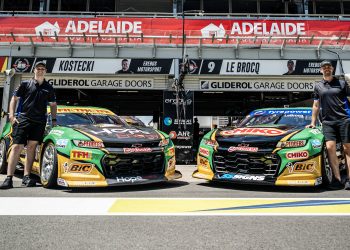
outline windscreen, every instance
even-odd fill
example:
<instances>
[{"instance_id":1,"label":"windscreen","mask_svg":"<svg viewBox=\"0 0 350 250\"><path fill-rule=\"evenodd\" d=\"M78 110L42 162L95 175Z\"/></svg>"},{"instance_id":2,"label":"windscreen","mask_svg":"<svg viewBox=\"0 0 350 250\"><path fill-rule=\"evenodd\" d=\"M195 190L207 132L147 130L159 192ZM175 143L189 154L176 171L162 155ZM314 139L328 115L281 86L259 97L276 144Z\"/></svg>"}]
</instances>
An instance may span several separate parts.
<instances>
[{"instance_id":1,"label":"windscreen","mask_svg":"<svg viewBox=\"0 0 350 250\"><path fill-rule=\"evenodd\" d=\"M239 125L239 127L246 126L250 126L273 125L286 125L291 126L304 127L310 124L312 116L311 110L304 110L306 111L301 110L299 111L295 110L281 111L261 111L253 112L246 117Z\"/></svg>"}]
</instances>

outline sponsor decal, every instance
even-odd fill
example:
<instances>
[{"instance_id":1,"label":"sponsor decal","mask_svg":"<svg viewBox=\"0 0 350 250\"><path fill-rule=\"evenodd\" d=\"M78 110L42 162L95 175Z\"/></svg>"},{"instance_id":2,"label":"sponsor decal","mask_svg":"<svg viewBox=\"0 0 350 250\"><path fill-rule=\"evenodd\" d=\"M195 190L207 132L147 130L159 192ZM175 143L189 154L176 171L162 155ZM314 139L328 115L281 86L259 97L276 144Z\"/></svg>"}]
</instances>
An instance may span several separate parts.
<instances>
[{"instance_id":1,"label":"sponsor decal","mask_svg":"<svg viewBox=\"0 0 350 250\"><path fill-rule=\"evenodd\" d=\"M104 147L104 146L103 142L94 141L90 141L78 140L79 141L74 141L76 142L76 146L79 147L96 148L100 148Z\"/></svg>"},{"instance_id":2,"label":"sponsor decal","mask_svg":"<svg viewBox=\"0 0 350 250\"><path fill-rule=\"evenodd\" d=\"M301 159L305 159L309 158L309 152L307 151L297 151L293 152L290 152L286 153L286 158L289 159L294 159L292 160Z\"/></svg>"},{"instance_id":3,"label":"sponsor decal","mask_svg":"<svg viewBox=\"0 0 350 250\"><path fill-rule=\"evenodd\" d=\"M177 133L174 131L170 131L169 133L170 139L176 139L177 137Z\"/></svg>"},{"instance_id":4,"label":"sponsor decal","mask_svg":"<svg viewBox=\"0 0 350 250\"><path fill-rule=\"evenodd\" d=\"M52 129L54 130L51 130L49 134L58 136L62 136L64 133L64 131L58 130Z\"/></svg>"},{"instance_id":5,"label":"sponsor decal","mask_svg":"<svg viewBox=\"0 0 350 250\"><path fill-rule=\"evenodd\" d=\"M293 163L289 162L286 166L287 166L289 173L298 172L314 172L315 168L316 170L317 163L314 161L308 161L306 162L299 162Z\"/></svg>"},{"instance_id":6,"label":"sponsor decal","mask_svg":"<svg viewBox=\"0 0 350 250\"><path fill-rule=\"evenodd\" d=\"M89 174L92 170L94 166L94 164L80 163L74 163L70 164L67 170L68 173L85 174Z\"/></svg>"},{"instance_id":7,"label":"sponsor decal","mask_svg":"<svg viewBox=\"0 0 350 250\"><path fill-rule=\"evenodd\" d=\"M131 182L132 183L140 181L141 181L144 179L140 176L136 176L134 177L116 177L116 181L119 183L127 183Z\"/></svg>"},{"instance_id":8,"label":"sponsor decal","mask_svg":"<svg viewBox=\"0 0 350 250\"><path fill-rule=\"evenodd\" d=\"M168 160L167 169L167 170L171 169L175 169L175 157L172 157L172 158Z\"/></svg>"},{"instance_id":9,"label":"sponsor decal","mask_svg":"<svg viewBox=\"0 0 350 250\"><path fill-rule=\"evenodd\" d=\"M65 148L67 145L69 141L69 139L58 139L56 142L56 148Z\"/></svg>"},{"instance_id":10,"label":"sponsor decal","mask_svg":"<svg viewBox=\"0 0 350 250\"><path fill-rule=\"evenodd\" d=\"M49 36L53 39L55 39L55 33L57 36L60 32L60 28L57 21L53 24L48 21L45 21L45 22L35 27L35 31L37 36L42 36L40 35Z\"/></svg>"},{"instance_id":11,"label":"sponsor decal","mask_svg":"<svg viewBox=\"0 0 350 250\"><path fill-rule=\"evenodd\" d=\"M322 144L320 140L316 139L313 139L310 141L313 148L316 149L323 147L322 146Z\"/></svg>"},{"instance_id":12,"label":"sponsor decal","mask_svg":"<svg viewBox=\"0 0 350 250\"><path fill-rule=\"evenodd\" d=\"M321 133L322 132L318 129L313 129L309 130L309 132L315 135L317 135Z\"/></svg>"},{"instance_id":13,"label":"sponsor decal","mask_svg":"<svg viewBox=\"0 0 350 250\"><path fill-rule=\"evenodd\" d=\"M28 70L31 66L31 65L28 59L24 58L20 58L16 59L13 65L12 65L16 72L23 72L28 71Z\"/></svg>"},{"instance_id":14,"label":"sponsor decal","mask_svg":"<svg viewBox=\"0 0 350 250\"><path fill-rule=\"evenodd\" d=\"M201 147L199 149L199 153L204 156L207 157L209 156L209 150Z\"/></svg>"},{"instance_id":15,"label":"sponsor decal","mask_svg":"<svg viewBox=\"0 0 350 250\"><path fill-rule=\"evenodd\" d=\"M258 151L258 147L249 147L249 144L241 144L237 146L233 146L229 147L228 152L241 151L253 152L257 152Z\"/></svg>"},{"instance_id":16,"label":"sponsor decal","mask_svg":"<svg viewBox=\"0 0 350 250\"><path fill-rule=\"evenodd\" d=\"M214 140L206 140L205 139L204 144L209 146L211 147L214 147L218 145L216 141Z\"/></svg>"},{"instance_id":17,"label":"sponsor decal","mask_svg":"<svg viewBox=\"0 0 350 250\"><path fill-rule=\"evenodd\" d=\"M299 140L295 141L290 141L280 142L280 145L277 146L280 146L282 148L288 148L301 147L305 146L306 142L306 140Z\"/></svg>"},{"instance_id":18,"label":"sponsor decal","mask_svg":"<svg viewBox=\"0 0 350 250\"><path fill-rule=\"evenodd\" d=\"M61 178L57 178L57 185L61 186L68 187L68 183L63 179Z\"/></svg>"},{"instance_id":19,"label":"sponsor decal","mask_svg":"<svg viewBox=\"0 0 350 250\"><path fill-rule=\"evenodd\" d=\"M209 161L205 158L200 157L199 160L200 165L205 166L203 167L207 167L209 165Z\"/></svg>"},{"instance_id":20,"label":"sponsor decal","mask_svg":"<svg viewBox=\"0 0 350 250\"><path fill-rule=\"evenodd\" d=\"M234 178L234 174L230 174L226 173L227 174L224 174L220 176L217 177L220 179L233 179Z\"/></svg>"},{"instance_id":21,"label":"sponsor decal","mask_svg":"<svg viewBox=\"0 0 350 250\"><path fill-rule=\"evenodd\" d=\"M175 145L175 148L183 150L181 149L192 149L192 146L190 145Z\"/></svg>"},{"instance_id":22,"label":"sponsor decal","mask_svg":"<svg viewBox=\"0 0 350 250\"><path fill-rule=\"evenodd\" d=\"M92 158L92 152L87 151L71 150L70 157L73 160L91 160Z\"/></svg>"},{"instance_id":23,"label":"sponsor decal","mask_svg":"<svg viewBox=\"0 0 350 250\"><path fill-rule=\"evenodd\" d=\"M168 149L166 153L167 156L171 157L175 155L175 149L176 148L172 147Z\"/></svg>"},{"instance_id":24,"label":"sponsor decal","mask_svg":"<svg viewBox=\"0 0 350 250\"><path fill-rule=\"evenodd\" d=\"M311 182L307 180L288 180L287 183L289 185L311 185Z\"/></svg>"},{"instance_id":25,"label":"sponsor decal","mask_svg":"<svg viewBox=\"0 0 350 250\"><path fill-rule=\"evenodd\" d=\"M152 149L150 148L123 148L123 150L125 154L134 153L148 153L152 152Z\"/></svg>"},{"instance_id":26,"label":"sponsor decal","mask_svg":"<svg viewBox=\"0 0 350 250\"><path fill-rule=\"evenodd\" d=\"M114 113L108 110L100 109L81 108L58 108L57 111L59 113L81 113L98 114L114 114Z\"/></svg>"},{"instance_id":27,"label":"sponsor decal","mask_svg":"<svg viewBox=\"0 0 350 250\"><path fill-rule=\"evenodd\" d=\"M191 138L190 135L190 131L180 131L182 130L178 131L176 139L181 140L189 140Z\"/></svg>"},{"instance_id":28,"label":"sponsor decal","mask_svg":"<svg viewBox=\"0 0 350 250\"><path fill-rule=\"evenodd\" d=\"M233 176L233 179L244 180L262 181L265 180L265 176L249 175L245 175L237 174Z\"/></svg>"},{"instance_id":29,"label":"sponsor decal","mask_svg":"<svg viewBox=\"0 0 350 250\"><path fill-rule=\"evenodd\" d=\"M315 184L316 186L319 185L323 184L322 183L322 177L318 177L317 179L316 177Z\"/></svg>"},{"instance_id":30,"label":"sponsor decal","mask_svg":"<svg viewBox=\"0 0 350 250\"><path fill-rule=\"evenodd\" d=\"M167 146L170 142L170 140L168 139L162 139L159 144L160 148L161 147Z\"/></svg>"},{"instance_id":31,"label":"sponsor decal","mask_svg":"<svg viewBox=\"0 0 350 250\"><path fill-rule=\"evenodd\" d=\"M172 118L168 117L165 117L164 119L164 123L166 126L170 126L172 123Z\"/></svg>"},{"instance_id":32,"label":"sponsor decal","mask_svg":"<svg viewBox=\"0 0 350 250\"><path fill-rule=\"evenodd\" d=\"M287 132L279 129L269 128L236 128L238 129L230 130L225 130L220 132L220 135L224 136L239 135L252 135L271 136L276 136L281 135L286 133Z\"/></svg>"}]
</instances>

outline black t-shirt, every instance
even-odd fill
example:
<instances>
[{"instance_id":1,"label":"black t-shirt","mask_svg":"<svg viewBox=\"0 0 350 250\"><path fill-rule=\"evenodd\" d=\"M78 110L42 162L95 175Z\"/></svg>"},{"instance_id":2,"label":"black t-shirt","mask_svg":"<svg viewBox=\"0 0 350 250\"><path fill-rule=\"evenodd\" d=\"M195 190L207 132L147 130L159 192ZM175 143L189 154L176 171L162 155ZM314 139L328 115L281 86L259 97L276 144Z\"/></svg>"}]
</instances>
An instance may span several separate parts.
<instances>
[{"instance_id":1,"label":"black t-shirt","mask_svg":"<svg viewBox=\"0 0 350 250\"><path fill-rule=\"evenodd\" d=\"M54 90L52 86L45 80L41 85L34 79L29 79L31 80L22 81L20 85L14 92L14 96L20 97L20 102L18 107L18 111L20 114L20 118L27 119L37 122L42 123L46 123L47 106L49 102L56 102L56 98Z\"/></svg>"},{"instance_id":2,"label":"black t-shirt","mask_svg":"<svg viewBox=\"0 0 350 250\"><path fill-rule=\"evenodd\" d=\"M333 78L331 82L323 80L316 84L314 91L314 99L319 100L320 104L321 120L326 123L333 124L339 121L343 120L350 119L350 105L347 96L350 96L350 89L348 85L345 81L337 79L338 78Z\"/></svg>"}]
</instances>

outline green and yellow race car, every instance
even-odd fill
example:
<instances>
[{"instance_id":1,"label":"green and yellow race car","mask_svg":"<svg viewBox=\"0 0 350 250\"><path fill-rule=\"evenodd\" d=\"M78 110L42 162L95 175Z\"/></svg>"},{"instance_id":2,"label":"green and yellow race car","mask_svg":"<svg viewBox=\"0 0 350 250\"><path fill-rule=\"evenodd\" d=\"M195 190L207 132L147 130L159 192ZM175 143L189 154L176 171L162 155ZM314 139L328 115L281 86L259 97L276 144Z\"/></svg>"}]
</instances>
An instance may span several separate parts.
<instances>
[{"instance_id":1,"label":"green and yellow race car","mask_svg":"<svg viewBox=\"0 0 350 250\"><path fill-rule=\"evenodd\" d=\"M280 108L278 109L261 109L253 111L235 128L225 128L213 130L206 134L200 143L197 160L197 170L193 173L193 177L214 181L221 181L239 183L286 186L316 186L322 184L327 185L333 181L333 174L328 160L324 137L320 126L316 128L304 128L311 123L312 108ZM342 146L337 144L338 152L341 164L341 168L345 169L345 159L341 151Z\"/></svg>"},{"instance_id":2,"label":"green and yellow race car","mask_svg":"<svg viewBox=\"0 0 350 250\"><path fill-rule=\"evenodd\" d=\"M67 187L97 187L138 184L166 181L181 178L181 173L175 169L175 150L174 145L167 134L152 128L130 126L110 110L96 107L58 106L57 111L57 126L51 128L50 113L48 117L47 130L42 144L37 149L32 171L39 176L43 186L49 188L57 185ZM0 140L0 172L5 174L7 166L7 160L11 147L12 140L11 136L12 126L7 122L2 132ZM25 148L21 155L19 164L23 165L25 161Z\"/></svg>"}]
</instances>

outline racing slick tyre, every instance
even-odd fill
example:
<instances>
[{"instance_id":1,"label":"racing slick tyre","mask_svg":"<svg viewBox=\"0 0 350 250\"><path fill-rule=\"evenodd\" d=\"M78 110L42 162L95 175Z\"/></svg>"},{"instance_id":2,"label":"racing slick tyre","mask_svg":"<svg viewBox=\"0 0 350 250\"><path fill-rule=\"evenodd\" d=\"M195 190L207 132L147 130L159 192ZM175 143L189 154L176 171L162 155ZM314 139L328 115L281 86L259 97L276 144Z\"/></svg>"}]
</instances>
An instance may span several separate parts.
<instances>
[{"instance_id":1,"label":"racing slick tyre","mask_svg":"<svg viewBox=\"0 0 350 250\"><path fill-rule=\"evenodd\" d=\"M44 147L44 149L42 155L40 167L40 177L43 187L48 188L53 188L57 186L58 167L57 158L57 152L55 147L53 143L49 142Z\"/></svg>"},{"instance_id":2,"label":"racing slick tyre","mask_svg":"<svg viewBox=\"0 0 350 250\"><path fill-rule=\"evenodd\" d=\"M0 142L0 174L5 174L7 171L7 154L8 148L5 140L3 138Z\"/></svg>"},{"instance_id":3,"label":"racing slick tyre","mask_svg":"<svg viewBox=\"0 0 350 250\"><path fill-rule=\"evenodd\" d=\"M322 185L325 187L329 186L332 183L333 179L333 172L331 166L329 162L328 154L326 146L324 145L322 150L321 163L322 182Z\"/></svg>"}]
</instances>

